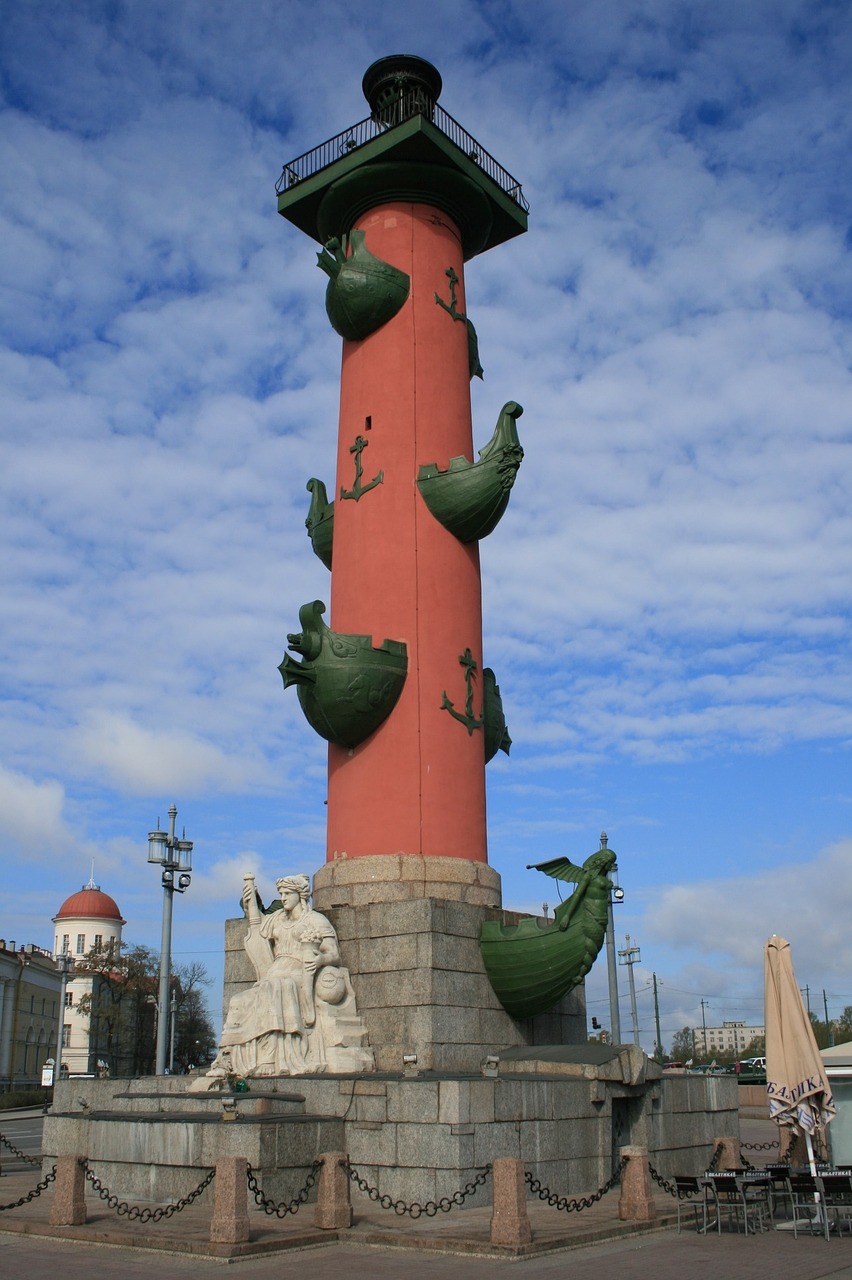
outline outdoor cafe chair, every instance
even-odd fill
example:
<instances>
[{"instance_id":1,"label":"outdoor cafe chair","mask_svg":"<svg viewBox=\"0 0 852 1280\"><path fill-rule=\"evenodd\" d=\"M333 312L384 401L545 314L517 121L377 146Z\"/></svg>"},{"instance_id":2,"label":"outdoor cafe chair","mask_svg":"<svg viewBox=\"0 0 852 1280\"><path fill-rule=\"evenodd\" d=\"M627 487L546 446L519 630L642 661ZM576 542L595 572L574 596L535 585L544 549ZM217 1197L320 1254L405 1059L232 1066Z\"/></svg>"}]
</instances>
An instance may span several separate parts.
<instances>
[{"instance_id":1,"label":"outdoor cafe chair","mask_svg":"<svg viewBox=\"0 0 852 1280\"><path fill-rule=\"evenodd\" d=\"M711 1193L715 1215L716 1232L721 1234L723 1217L739 1232L741 1217L745 1233L748 1234L747 1208L741 1192L741 1188L735 1171L708 1173L704 1181Z\"/></svg>"},{"instance_id":2,"label":"outdoor cafe chair","mask_svg":"<svg viewBox=\"0 0 852 1280\"><path fill-rule=\"evenodd\" d=\"M681 1234L681 1218L691 1210L696 1230L706 1233L707 1229L709 1187L699 1178L695 1176L676 1175L674 1179L677 1198L677 1233ZM702 1221L699 1227L699 1215Z\"/></svg>"},{"instance_id":3,"label":"outdoor cafe chair","mask_svg":"<svg viewBox=\"0 0 852 1280\"><path fill-rule=\"evenodd\" d=\"M823 1170L818 1174L816 1179L828 1228L829 1213L833 1214L838 1233L842 1235L844 1223L852 1235L852 1173L835 1170Z\"/></svg>"},{"instance_id":4,"label":"outdoor cafe chair","mask_svg":"<svg viewBox=\"0 0 852 1280\"><path fill-rule=\"evenodd\" d=\"M822 1231L827 1241L829 1237L829 1222L823 1203L817 1177L809 1172L803 1171L796 1172L791 1171L787 1178L792 1210L794 1238L797 1238L800 1226L813 1233L817 1230Z\"/></svg>"},{"instance_id":5,"label":"outdoor cafe chair","mask_svg":"<svg viewBox=\"0 0 852 1280\"><path fill-rule=\"evenodd\" d=\"M743 1203L745 1231L748 1232L749 1219L752 1223L752 1229L756 1232L766 1229L766 1218L774 1224L773 1190L771 1176L764 1171L750 1171L746 1174L736 1177Z\"/></svg>"},{"instance_id":6,"label":"outdoor cafe chair","mask_svg":"<svg viewBox=\"0 0 852 1280\"><path fill-rule=\"evenodd\" d=\"M792 1219L792 1208L790 1191L788 1185L788 1176L790 1172L790 1166L787 1162L769 1163L764 1167L763 1172L768 1175L771 1181L771 1201L772 1209L771 1216L774 1222L776 1211L781 1203L786 1211Z\"/></svg>"}]
</instances>

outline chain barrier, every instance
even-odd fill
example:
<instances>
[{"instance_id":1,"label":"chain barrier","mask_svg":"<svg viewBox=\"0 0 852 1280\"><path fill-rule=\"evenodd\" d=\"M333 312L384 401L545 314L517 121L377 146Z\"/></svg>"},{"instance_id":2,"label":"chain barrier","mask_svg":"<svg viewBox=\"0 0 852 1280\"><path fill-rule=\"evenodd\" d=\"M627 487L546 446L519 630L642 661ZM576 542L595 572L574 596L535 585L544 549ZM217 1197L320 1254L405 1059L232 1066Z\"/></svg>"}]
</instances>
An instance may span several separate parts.
<instances>
[{"instance_id":1,"label":"chain barrier","mask_svg":"<svg viewBox=\"0 0 852 1280\"><path fill-rule=\"evenodd\" d=\"M757 1151L765 1151L777 1149L779 1145L777 1140L773 1142L755 1143L740 1142L741 1149Z\"/></svg>"},{"instance_id":2,"label":"chain barrier","mask_svg":"<svg viewBox=\"0 0 852 1280\"><path fill-rule=\"evenodd\" d=\"M82 1158L79 1162L84 1171L85 1176L102 1200L120 1216L125 1216L130 1220L144 1223L155 1222L170 1218L194 1202L210 1184L215 1176L215 1167L210 1169L206 1175L194 1190L176 1202L153 1209L147 1207L143 1208L121 1200L100 1181L91 1169L86 1160Z\"/></svg>"},{"instance_id":3,"label":"chain barrier","mask_svg":"<svg viewBox=\"0 0 852 1280\"><path fill-rule=\"evenodd\" d=\"M10 1141L2 1134L0 1134L0 1143L4 1146L16 1156L28 1163L32 1165L40 1165L42 1160L38 1157L34 1157L27 1154L21 1150Z\"/></svg>"},{"instance_id":4,"label":"chain barrier","mask_svg":"<svg viewBox=\"0 0 852 1280\"><path fill-rule=\"evenodd\" d=\"M8 1210L17 1208L36 1199L56 1178L56 1166L53 1166L50 1172L28 1193L15 1202L3 1205L0 1205L0 1211Z\"/></svg>"},{"instance_id":5,"label":"chain barrier","mask_svg":"<svg viewBox=\"0 0 852 1280\"><path fill-rule=\"evenodd\" d=\"M668 1180L655 1169L649 1162L649 1171L652 1180L668 1194L680 1200L687 1200L698 1194L698 1190L678 1189L675 1183ZM715 1172L724 1149L724 1145L720 1143L716 1147L708 1167L708 1172Z\"/></svg>"},{"instance_id":6,"label":"chain barrier","mask_svg":"<svg viewBox=\"0 0 852 1280\"><path fill-rule=\"evenodd\" d=\"M304 1185L297 1195L288 1202L283 1201L277 1204L263 1195L250 1164L247 1165L247 1182L258 1207L262 1207L265 1213L269 1215L275 1214L278 1218L282 1218L289 1214L296 1214L298 1210L308 1199L309 1194L325 1161L317 1160L313 1164Z\"/></svg>"},{"instance_id":7,"label":"chain barrier","mask_svg":"<svg viewBox=\"0 0 852 1280\"><path fill-rule=\"evenodd\" d=\"M451 1197L443 1197L438 1201L429 1201L422 1205L418 1202L414 1202L410 1205L401 1200L394 1200L387 1194L380 1194L377 1187L371 1187L348 1160L342 1160L341 1167L345 1169L350 1180L375 1203L386 1209L393 1209L398 1216L408 1215L415 1220L424 1214L428 1217L434 1217L439 1212L448 1212L454 1207L461 1207L467 1198L486 1182L492 1171L492 1165L489 1164L477 1174L473 1181L467 1183L463 1189L455 1192Z\"/></svg>"},{"instance_id":8,"label":"chain barrier","mask_svg":"<svg viewBox=\"0 0 852 1280\"><path fill-rule=\"evenodd\" d=\"M525 1173L525 1181L533 1193L538 1195L539 1199L547 1202L550 1206L566 1212L581 1211L591 1207L602 1199L620 1180L622 1172L628 1162L628 1157L623 1156L609 1180L590 1196L573 1198L561 1197L543 1185L528 1172Z\"/></svg>"}]
</instances>

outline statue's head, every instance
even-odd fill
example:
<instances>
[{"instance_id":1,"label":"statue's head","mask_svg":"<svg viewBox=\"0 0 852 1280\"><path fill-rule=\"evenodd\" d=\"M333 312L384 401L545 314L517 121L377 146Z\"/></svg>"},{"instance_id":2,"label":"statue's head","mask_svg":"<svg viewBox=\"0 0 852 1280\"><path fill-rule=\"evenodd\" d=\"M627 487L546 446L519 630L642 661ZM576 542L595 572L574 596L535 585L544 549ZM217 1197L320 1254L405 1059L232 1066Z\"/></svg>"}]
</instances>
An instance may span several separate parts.
<instances>
[{"instance_id":1,"label":"statue's head","mask_svg":"<svg viewBox=\"0 0 852 1280\"><path fill-rule=\"evenodd\" d=\"M297 893L303 902L307 902L311 894L310 878L305 875L296 875L293 876L281 878L276 881L276 887L280 895L287 891L292 891Z\"/></svg>"}]
</instances>

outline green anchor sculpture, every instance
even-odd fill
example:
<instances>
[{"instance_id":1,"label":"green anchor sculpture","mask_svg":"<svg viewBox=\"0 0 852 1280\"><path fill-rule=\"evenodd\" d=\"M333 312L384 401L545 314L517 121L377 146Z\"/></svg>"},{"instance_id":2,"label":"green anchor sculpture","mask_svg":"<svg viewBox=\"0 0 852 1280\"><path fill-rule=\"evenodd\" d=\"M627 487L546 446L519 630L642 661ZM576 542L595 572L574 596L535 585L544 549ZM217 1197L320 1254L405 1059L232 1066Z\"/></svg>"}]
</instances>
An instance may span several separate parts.
<instances>
[{"instance_id":1,"label":"green anchor sculpture","mask_svg":"<svg viewBox=\"0 0 852 1280\"><path fill-rule=\"evenodd\" d=\"M459 278L453 267L449 267L445 273L450 283L450 303L445 302L436 291L434 294L435 302L449 313L454 321L464 322L466 326L468 349L469 375L471 379L476 376L483 380L484 371L479 360L478 338L473 324L466 315L458 310L456 296L456 288Z\"/></svg>"},{"instance_id":2,"label":"green anchor sculpture","mask_svg":"<svg viewBox=\"0 0 852 1280\"><path fill-rule=\"evenodd\" d=\"M308 722L322 738L341 746L354 748L372 734L390 714L399 698L407 675L407 651L405 643L387 639L375 647L370 636L334 632L322 621L325 604L317 600L302 606L298 614L303 631L288 635L288 648L301 655L305 661L299 663L287 653L279 666L285 689L295 684L300 704Z\"/></svg>"},{"instance_id":3,"label":"green anchor sculpture","mask_svg":"<svg viewBox=\"0 0 852 1280\"><path fill-rule=\"evenodd\" d=\"M447 710L452 717L465 725L470 736L475 729L482 729L484 722L484 717L477 719L473 713L473 678L478 666L472 655L470 648L466 648L463 654L458 658L459 662L465 669L466 696L464 713L458 712L444 690L442 696L441 709Z\"/></svg>"},{"instance_id":4,"label":"green anchor sculpture","mask_svg":"<svg viewBox=\"0 0 852 1280\"><path fill-rule=\"evenodd\" d=\"M356 438L355 443L349 447L349 452L355 455L355 482L352 490L346 490L341 486L340 499L349 499L360 500L361 496L383 482L383 470L380 470L372 480L366 483L362 483L363 468L361 458L363 451L370 443L359 434Z\"/></svg>"}]
</instances>

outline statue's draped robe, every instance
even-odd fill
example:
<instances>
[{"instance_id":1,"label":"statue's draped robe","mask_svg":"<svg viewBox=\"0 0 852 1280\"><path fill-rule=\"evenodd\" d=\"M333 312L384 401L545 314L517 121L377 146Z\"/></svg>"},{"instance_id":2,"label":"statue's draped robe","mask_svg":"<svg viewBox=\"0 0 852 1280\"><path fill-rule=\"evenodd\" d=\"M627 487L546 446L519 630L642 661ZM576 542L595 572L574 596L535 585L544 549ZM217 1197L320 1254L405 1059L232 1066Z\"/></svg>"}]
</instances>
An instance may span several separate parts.
<instances>
[{"instance_id":1,"label":"statue's draped robe","mask_svg":"<svg viewBox=\"0 0 852 1280\"><path fill-rule=\"evenodd\" d=\"M258 976L257 985L231 998L220 1044L229 1050L232 1070L237 1074L285 1074L311 1066L315 1069L324 1065L322 1047L317 1043L309 1055L308 1034L315 1023L314 984L316 974L305 972L305 960L318 953L325 939L337 940L331 922L318 912L309 909L296 921L280 909L262 917L259 924L251 925L244 945Z\"/></svg>"}]
</instances>

